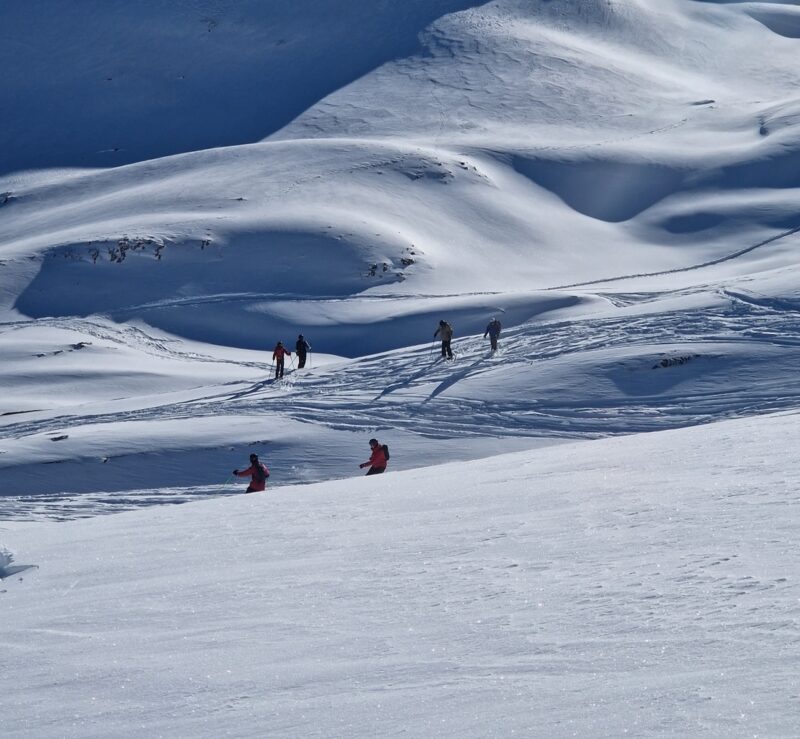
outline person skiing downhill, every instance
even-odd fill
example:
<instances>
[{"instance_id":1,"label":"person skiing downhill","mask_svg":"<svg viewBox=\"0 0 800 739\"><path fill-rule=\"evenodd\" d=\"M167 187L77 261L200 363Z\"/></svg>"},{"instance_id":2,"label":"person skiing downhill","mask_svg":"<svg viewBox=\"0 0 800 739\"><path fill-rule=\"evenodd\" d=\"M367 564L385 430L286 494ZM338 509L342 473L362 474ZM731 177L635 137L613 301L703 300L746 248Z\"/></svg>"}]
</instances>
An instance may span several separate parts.
<instances>
[{"instance_id":1,"label":"person skiing downhill","mask_svg":"<svg viewBox=\"0 0 800 739\"><path fill-rule=\"evenodd\" d=\"M234 470L233 475L240 477L251 476L251 481L245 492L248 493L264 491L266 487L266 480L270 474L266 465L260 462L256 454L251 454L249 458L250 460L250 467L243 471Z\"/></svg>"},{"instance_id":2,"label":"person skiing downhill","mask_svg":"<svg viewBox=\"0 0 800 739\"><path fill-rule=\"evenodd\" d=\"M368 441L371 449L371 455L369 460L359 465L360 468L370 467L366 475L380 474L385 471L388 461L388 448L384 445L380 444L377 439L373 438Z\"/></svg>"},{"instance_id":3,"label":"person skiing downhill","mask_svg":"<svg viewBox=\"0 0 800 739\"><path fill-rule=\"evenodd\" d=\"M303 368L305 365L308 351L312 348L308 341L304 338L303 334L300 334L296 342L296 352L298 359L298 368Z\"/></svg>"},{"instance_id":4,"label":"person skiing downhill","mask_svg":"<svg viewBox=\"0 0 800 739\"><path fill-rule=\"evenodd\" d=\"M493 317L489 323L484 334L484 339L488 335L490 339L491 349L492 353L496 351L498 347L498 339L501 332L501 324L499 320Z\"/></svg>"},{"instance_id":5,"label":"person skiing downhill","mask_svg":"<svg viewBox=\"0 0 800 739\"><path fill-rule=\"evenodd\" d=\"M451 347L451 342L453 335L453 328L449 323L443 320L439 320L439 325L434 334L434 340L438 335L441 339L441 352L442 358L446 358L453 359L453 353Z\"/></svg>"},{"instance_id":6,"label":"person skiing downhill","mask_svg":"<svg viewBox=\"0 0 800 739\"><path fill-rule=\"evenodd\" d=\"M275 367L276 371L275 375L275 379L283 378L284 373L284 366L285 356L290 356L291 352L284 347L281 341L278 341L273 352L273 359L276 363Z\"/></svg>"}]
</instances>

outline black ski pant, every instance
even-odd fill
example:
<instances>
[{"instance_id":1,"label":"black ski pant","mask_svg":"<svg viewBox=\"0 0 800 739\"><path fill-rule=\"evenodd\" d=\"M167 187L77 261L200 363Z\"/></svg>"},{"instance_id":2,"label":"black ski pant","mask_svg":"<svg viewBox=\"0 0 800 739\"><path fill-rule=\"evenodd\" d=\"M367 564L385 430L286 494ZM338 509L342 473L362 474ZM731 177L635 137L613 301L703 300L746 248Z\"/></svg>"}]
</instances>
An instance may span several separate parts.
<instances>
[{"instance_id":1,"label":"black ski pant","mask_svg":"<svg viewBox=\"0 0 800 739\"><path fill-rule=\"evenodd\" d=\"M385 466L381 467L377 467L374 466L370 467L370 468L366 474L367 476L376 474L380 474L384 472L386 468Z\"/></svg>"},{"instance_id":2,"label":"black ski pant","mask_svg":"<svg viewBox=\"0 0 800 739\"><path fill-rule=\"evenodd\" d=\"M451 339L442 340L441 352L442 358L447 357L451 359L453 358L453 355L451 347Z\"/></svg>"},{"instance_id":3,"label":"black ski pant","mask_svg":"<svg viewBox=\"0 0 800 739\"><path fill-rule=\"evenodd\" d=\"M275 379L282 378L284 374L284 359L285 358L281 357L276 360L276 370Z\"/></svg>"},{"instance_id":4,"label":"black ski pant","mask_svg":"<svg viewBox=\"0 0 800 739\"><path fill-rule=\"evenodd\" d=\"M306 353L297 352L298 362L298 368L302 368L305 366L307 357Z\"/></svg>"}]
</instances>

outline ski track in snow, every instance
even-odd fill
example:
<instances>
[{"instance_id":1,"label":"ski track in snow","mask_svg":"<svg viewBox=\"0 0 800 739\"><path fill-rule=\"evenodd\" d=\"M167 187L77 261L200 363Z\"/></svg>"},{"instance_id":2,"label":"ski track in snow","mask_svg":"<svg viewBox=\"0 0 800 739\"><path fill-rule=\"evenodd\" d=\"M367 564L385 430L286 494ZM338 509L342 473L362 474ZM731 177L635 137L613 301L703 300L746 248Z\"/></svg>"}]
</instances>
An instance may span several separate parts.
<instances>
[{"instance_id":1,"label":"ski track in snow","mask_svg":"<svg viewBox=\"0 0 800 739\"><path fill-rule=\"evenodd\" d=\"M109 513L115 513L160 505L177 505L199 500L222 497L241 493L240 486L235 489L229 485L210 485L206 486L167 487L126 490L118 492L68 493L7 496L0 497L0 513L3 520L28 521L46 520L67 521L84 518L90 518Z\"/></svg>"},{"instance_id":2,"label":"ski track in snow","mask_svg":"<svg viewBox=\"0 0 800 739\"><path fill-rule=\"evenodd\" d=\"M731 261L794 235L800 232L800 225L784 231L761 241L723 256L697 264L666 270L630 274L555 286L546 289L556 291L602 284L610 284L618 282L641 278L653 277L692 272L715 266Z\"/></svg>"},{"instance_id":3,"label":"ski track in snow","mask_svg":"<svg viewBox=\"0 0 800 739\"><path fill-rule=\"evenodd\" d=\"M799 2L421 0L408 3L251 3L217 0L59 7L49 2L11 4L0 99L14 103L4 125L13 142L0 169L0 334L10 358L0 376L8 403L0 412L0 532L15 552L0 544L0 602L5 608L2 738L115 736L446 737L795 736L799 725L795 646L800 642L798 559L800 469L792 460L800 435L800 293L797 286L800 101ZM262 339L288 336L301 328L325 353L346 346L351 360L324 355L277 381ZM246 479L216 480L261 449L273 473L266 495L242 495ZM356 479L367 433L391 446L393 474ZM425 324L433 313L455 323L454 361L442 360ZM480 334L486 309L506 315L497 354ZM82 522L77 519L156 506L160 509Z\"/></svg>"},{"instance_id":4,"label":"ski track in snow","mask_svg":"<svg viewBox=\"0 0 800 739\"><path fill-rule=\"evenodd\" d=\"M656 396L630 397L621 405L558 403L542 403L532 386L527 404L518 399L483 401L457 395L460 381L602 349L640 345L653 346L653 362L657 357L657 344L722 342L765 343L782 347L800 347L800 314L730 292L731 304L726 310L710 309L619 318L591 319L522 326L504 330L497 357L489 355L488 342L478 337L455 339L456 361L440 360L438 346L373 356L354 361L337 370L308 368L303 372L287 366L287 376L277 383L271 378L268 364L227 362L266 369L264 379L236 391L224 390L186 401L110 414L64 414L31 422L17 421L5 425L5 435L16 438L36 433L60 432L69 425L193 417L223 413L278 414L336 429L407 428L430 438L454 437L470 435L594 437L704 423L723 416L750 415L794 407L800 397L800 388L785 387L786 393L776 395L768 388L754 387L733 397L729 391L690 399L691 403ZM124 326L120 337L92 322L81 322L81 330L88 335L131 344L154 354L187 359L186 355L138 329ZM191 354L192 361L227 361ZM66 319L56 319L50 325L75 326ZM401 395L403 402L392 402Z\"/></svg>"},{"instance_id":5,"label":"ski track in snow","mask_svg":"<svg viewBox=\"0 0 800 739\"><path fill-rule=\"evenodd\" d=\"M138 350L159 358L169 357L182 360L189 359L200 362L211 362L221 364L235 364L239 366L261 366L254 363L228 360L209 356L194 352L189 353L169 346L170 343L180 343L175 339L162 337L158 338L152 336L142 329L124 324L111 324L86 318L77 319L68 317L59 317L55 318L36 318L35 326L71 330L76 330L85 336L114 343L124 347L134 347ZM35 324L29 320L0 323L0 328L5 332L28 329Z\"/></svg>"}]
</instances>

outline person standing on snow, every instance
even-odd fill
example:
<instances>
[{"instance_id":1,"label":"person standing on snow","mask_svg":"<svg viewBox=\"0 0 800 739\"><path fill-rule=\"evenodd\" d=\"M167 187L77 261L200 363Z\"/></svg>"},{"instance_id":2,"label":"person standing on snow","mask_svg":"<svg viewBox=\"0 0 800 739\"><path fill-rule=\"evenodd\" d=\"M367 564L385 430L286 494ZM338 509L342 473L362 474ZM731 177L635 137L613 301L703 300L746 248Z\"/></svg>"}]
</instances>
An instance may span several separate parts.
<instances>
[{"instance_id":1,"label":"person standing on snow","mask_svg":"<svg viewBox=\"0 0 800 739\"><path fill-rule=\"evenodd\" d=\"M499 320L493 317L488 325L484 334L484 339L488 335L490 339L491 349L492 353L496 351L498 347L498 339L501 332L501 324Z\"/></svg>"},{"instance_id":2,"label":"person standing on snow","mask_svg":"<svg viewBox=\"0 0 800 739\"><path fill-rule=\"evenodd\" d=\"M371 455L369 460L359 465L362 469L369 466L367 475L380 474L385 471L389 458L388 447L379 443L377 439L373 438L368 441L371 449Z\"/></svg>"},{"instance_id":3,"label":"person standing on snow","mask_svg":"<svg viewBox=\"0 0 800 739\"><path fill-rule=\"evenodd\" d=\"M296 344L296 352L298 359L298 368L302 368L305 366L308 350L310 352L311 346L301 333L298 337Z\"/></svg>"},{"instance_id":4,"label":"person standing on snow","mask_svg":"<svg viewBox=\"0 0 800 739\"><path fill-rule=\"evenodd\" d=\"M285 356L290 356L291 352L284 347L281 341L278 341L273 353L273 360L276 364L276 370L275 379L283 378L284 373L284 362Z\"/></svg>"},{"instance_id":5,"label":"person standing on snow","mask_svg":"<svg viewBox=\"0 0 800 739\"><path fill-rule=\"evenodd\" d=\"M434 334L434 340L438 335L441 339L441 354L443 358L453 359L453 353L451 347L451 342L453 335L453 328L449 323L443 320L439 320L439 325Z\"/></svg>"},{"instance_id":6,"label":"person standing on snow","mask_svg":"<svg viewBox=\"0 0 800 739\"><path fill-rule=\"evenodd\" d=\"M251 476L251 481L245 493L265 491L266 481L270 474L266 466L260 462L256 454L250 454L250 467L243 471L235 470L233 472L234 476L243 477Z\"/></svg>"}]
</instances>

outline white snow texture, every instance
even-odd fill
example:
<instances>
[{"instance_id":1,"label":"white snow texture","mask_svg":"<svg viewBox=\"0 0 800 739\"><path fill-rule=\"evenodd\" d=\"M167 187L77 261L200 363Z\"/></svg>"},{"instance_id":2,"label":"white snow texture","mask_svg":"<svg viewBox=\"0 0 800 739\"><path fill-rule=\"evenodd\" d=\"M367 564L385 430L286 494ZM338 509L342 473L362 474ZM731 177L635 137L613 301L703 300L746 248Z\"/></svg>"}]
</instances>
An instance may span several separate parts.
<instances>
[{"instance_id":1,"label":"white snow texture","mask_svg":"<svg viewBox=\"0 0 800 739\"><path fill-rule=\"evenodd\" d=\"M800 344L800 3L693 0L220 0L11 1L3 5L0 29L0 562L0 735L5 739L141 737L799 737L800 470L797 466ZM266 492L242 496L250 453L271 469ZM372 436L392 450L387 473L362 477ZM442 319L454 327L451 361L434 333ZM279 340L293 352L277 380L272 352ZM496 353L484 333L493 317L503 326ZM312 346L302 369L294 347L301 333Z\"/></svg>"}]
</instances>

